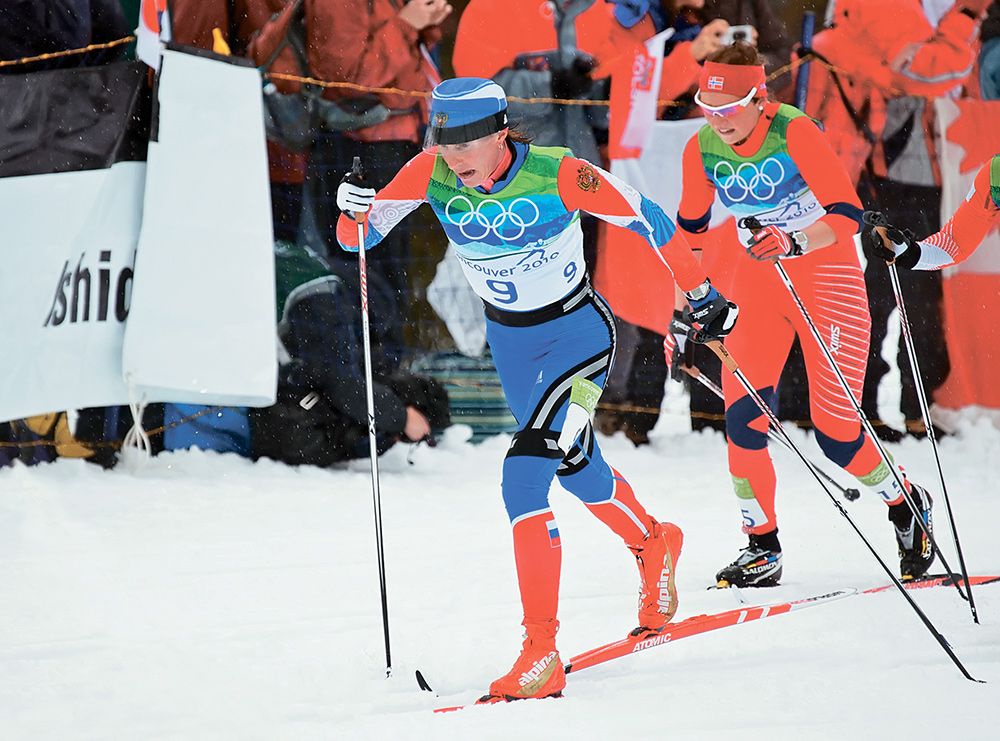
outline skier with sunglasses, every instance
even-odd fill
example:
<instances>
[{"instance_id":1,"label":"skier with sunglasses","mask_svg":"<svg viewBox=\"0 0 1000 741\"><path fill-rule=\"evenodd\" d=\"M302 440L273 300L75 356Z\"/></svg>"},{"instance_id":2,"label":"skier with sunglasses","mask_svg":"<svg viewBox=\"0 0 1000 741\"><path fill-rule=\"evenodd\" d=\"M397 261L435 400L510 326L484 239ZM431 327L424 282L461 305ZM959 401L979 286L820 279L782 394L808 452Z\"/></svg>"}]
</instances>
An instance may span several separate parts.
<instances>
[{"instance_id":1,"label":"skier with sunglasses","mask_svg":"<svg viewBox=\"0 0 1000 741\"><path fill-rule=\"evenodd\" d=\"M746 257L738 253L731 292L741 308L741 321L724 343L762 398L773 407L777 405L777 385L795 335L800 337L809 381L810 414L817 443L826 455L887 504L900 555L900 568L903 579L922 577L935 557L931 541L916 521L895 478L882 460L878 447L865 433L852 403L771 261L780 259L796 291L839 365L855 398L861 397L871 325L867 297L855 240L863 222L861 205L846 172L817 125L797 108L768 101L762 56L749 44L738 43L720 50L704 64L696 100L707 122L687 144L683 157L683 191L677 223L697 249L697 233L707 230L716 193L735 217ZM767 449L767 421L741 384L730 374L723 375L729 467L749 542L736 560L716 573L719 585L768 586L777 584L784 568L775 509L776 474ZM900 477L917 503L929 531L931 499L924 490ZM751 230L753 216L761 228Z\"/></svg>"}]
</instances>

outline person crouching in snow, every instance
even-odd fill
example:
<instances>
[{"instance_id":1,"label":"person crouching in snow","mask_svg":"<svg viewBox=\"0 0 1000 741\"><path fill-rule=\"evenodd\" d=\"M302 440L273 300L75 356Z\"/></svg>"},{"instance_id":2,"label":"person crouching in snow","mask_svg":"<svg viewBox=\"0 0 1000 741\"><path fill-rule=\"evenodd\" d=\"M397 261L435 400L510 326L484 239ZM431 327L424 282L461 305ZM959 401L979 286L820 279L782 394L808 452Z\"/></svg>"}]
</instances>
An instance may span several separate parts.
<instances>
[{"instance_id":1,"label":"person crouching in snow","mask_svg":"<svg viewBox=\"0 0 1000 741\"><path fill-rule=\"evenodd\" d=\"M662 630L677 610L675 571L684 536L675 524L658 522L641 506L627 480L604 460L590 422L615 355L615 319L607 304L591 287L584 263L580 210L640 234L658 251L691 301L694 319L715 337L728 334L739 310L713 288L684 239L660 207L618 179L560 147L537 147L523 133L508 128L506 94L495 82L475 77L442 81L433 91L426 145L378 194L355 175L346 176L338 190L338 239L345 250L358 250L358 219L365 225L364 249L373 248L403 217L423 203L429 203L444 229L472 288L484 300L488 340L507 402L518 423L503 464L501 491L510 518L525 632L522 652L510 672L493 682L481 703L558 696L565 686L565 672L556 647L558 590L561 564L559 533L547 496L554 477L625 541L637 559L641 580L637 635ZM673 302L673 285L663 287L663 300Z\"/></svg>"}]
</instances>

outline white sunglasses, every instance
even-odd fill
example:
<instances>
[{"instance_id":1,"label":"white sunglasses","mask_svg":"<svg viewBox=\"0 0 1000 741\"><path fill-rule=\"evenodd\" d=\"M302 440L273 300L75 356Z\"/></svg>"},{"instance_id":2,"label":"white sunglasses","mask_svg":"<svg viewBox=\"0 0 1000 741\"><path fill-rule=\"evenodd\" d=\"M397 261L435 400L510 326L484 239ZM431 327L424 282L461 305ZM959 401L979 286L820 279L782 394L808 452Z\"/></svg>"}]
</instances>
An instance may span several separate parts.
<instances>
[{"instance_id":1,"label":"white sunglasses","mask_svg":"<svg viewBox=\"0 0 1000 741\"><path fill-rule=\"evenodd\" d=\"M748 105L758 92L756 87L748 92L742 99L734 102L718 106L709 105L703 102L700 98L700 91L696 92L694 98L695 103L707 114L712 116L725 117L735 115Z\"/></svg>"}]
</instances>

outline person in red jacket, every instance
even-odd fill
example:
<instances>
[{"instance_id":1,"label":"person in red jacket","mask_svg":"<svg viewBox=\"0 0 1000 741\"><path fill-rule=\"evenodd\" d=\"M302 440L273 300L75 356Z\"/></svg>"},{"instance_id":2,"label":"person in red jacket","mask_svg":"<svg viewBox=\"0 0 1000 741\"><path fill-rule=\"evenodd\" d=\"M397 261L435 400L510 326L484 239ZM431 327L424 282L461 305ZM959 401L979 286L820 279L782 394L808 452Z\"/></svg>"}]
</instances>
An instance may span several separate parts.
<instances>
[{"instance_id":1,"label":"person in red jacket","mask_svg":"<svg viewBox=\"0 0 1000 741\"><path fill-rule=\"evenodd\" d=\"M812 46L824 63L811 65L809 97L806 112L822 122L835 150L844 161L866 207L884 212L890 221L909 224L917 233L935 232L939 227L940 181L935 150L932 98L950 94L969 82L977 51L976 40L981 16L991 0L960 0L939 16L931 15L931 4L913 0L838 0L831 28L817 35ZM933 273L906 273L901 276L902 291L909 302L926 308L913 318L918 325L914 344L928 398L944 381L950 369L941 313L942 290L940 275ZM866 265L865 276L872 318L872 334L861 405L883 439L897 442L903 434L879 420L879 384L890 368L881 355L895 303L884 267L876 260ZM901 343L896 354L901 376L900 408L909 434L925 435L907 352Z\"/></svg>"}]
</instances>

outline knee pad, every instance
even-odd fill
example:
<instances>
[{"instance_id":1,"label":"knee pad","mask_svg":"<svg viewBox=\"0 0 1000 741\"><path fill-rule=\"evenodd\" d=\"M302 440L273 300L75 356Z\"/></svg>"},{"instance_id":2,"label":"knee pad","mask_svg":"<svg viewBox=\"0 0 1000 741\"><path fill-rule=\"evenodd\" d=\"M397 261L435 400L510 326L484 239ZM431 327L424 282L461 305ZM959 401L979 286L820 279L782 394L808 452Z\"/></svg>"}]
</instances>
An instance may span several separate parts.
<instances>
[{"instance_id":1,"label":"knee pad","mask_svg":"<svg viewBox=\"0 0 1000 741\"><path fill-rule=\"evenodd\" d=\"M833 439L815 427L814 433L817 443L827 458L842 468L846 468L851 462L862 447L864 442L864 433L859 433L857 440L846 442Z\"/></svg>"},{"instance_id":2,"label":"knee pad","mask_svg":"<svg viewBox=\"0 0 1000 741\"><path fill-rule=\"evenodd\" d=\"M559 460L563 458L563 453L557 445L558 434L551 430L545 429L522 429L515 433L507 452L506 458L525 456Z\"/></svg>"},{"instance_id":3,"label":"knee pad","mask_svg":"<svg viewBox=\"0 0 1000 741\"><path fill-rule=\"evenodd\" d=\"M750 428L750 424L762 416L762 412L750 396L744 396L731 405L726 411L726 432L729 439L735 446L748 450L761 450L767 447L767 433ZM765 403L774 411L775 405L775 391L773 387L769 387L758 392Z\"/></svg>"},{"instance_id":4,"label":"knee pad","mask_svg":"<svg viewBox=\"0 0 1000 741\"><path fill-rule=\"evenodd\" d=\"M559 477L570 477L589 467L596 457L603 461L600 452L595 443L593 427L589 425L581 433L577 442L570 449L563 459L556 472Z\"/></svg>"}]
</instances>

